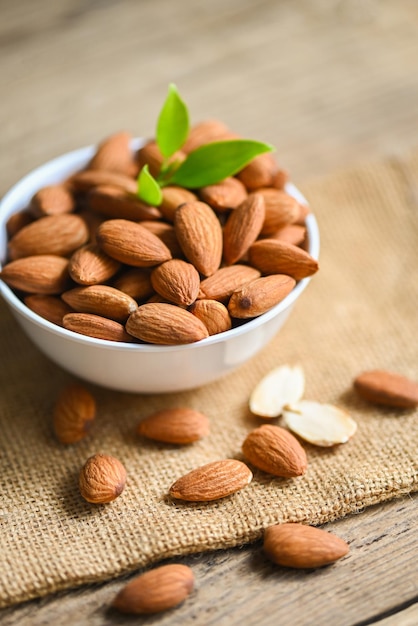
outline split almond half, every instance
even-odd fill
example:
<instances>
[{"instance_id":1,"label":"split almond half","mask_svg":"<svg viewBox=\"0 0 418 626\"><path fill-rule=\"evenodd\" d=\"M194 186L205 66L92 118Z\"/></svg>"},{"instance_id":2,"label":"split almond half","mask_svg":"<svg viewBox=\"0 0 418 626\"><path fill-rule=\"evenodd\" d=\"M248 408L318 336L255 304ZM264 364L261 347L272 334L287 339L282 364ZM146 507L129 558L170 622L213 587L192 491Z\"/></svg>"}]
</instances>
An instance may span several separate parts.
<instances>
[{"instance_id":1,"label":"split almond half","mask_svg":"<svg viewBox=\"0 0 418 626\"><path fill-rule=\"evenodd\" d=\"M293 432L306 441L318 446L327 447L347 442L355 433L357 428L356 422L351 418L349 414L334 405L305 400L285 407L283 414L286 426Z\"/></svg>"},{"instance_id":2,"label":"split almond half","mask_svg":"<svg viewBox=\"0 0 418 626\"><path fill-rule=\"evenodd\" d=\"M302 398L305 386L305 380L302 368L298 366L293 367L285 365L276 368L269 372L258 384L251 394L249 404L252 413L261 417L268 418L274 418L279 416L283 412L283 407L289 404L297 402Z\"/></svg>"}]
</instances>

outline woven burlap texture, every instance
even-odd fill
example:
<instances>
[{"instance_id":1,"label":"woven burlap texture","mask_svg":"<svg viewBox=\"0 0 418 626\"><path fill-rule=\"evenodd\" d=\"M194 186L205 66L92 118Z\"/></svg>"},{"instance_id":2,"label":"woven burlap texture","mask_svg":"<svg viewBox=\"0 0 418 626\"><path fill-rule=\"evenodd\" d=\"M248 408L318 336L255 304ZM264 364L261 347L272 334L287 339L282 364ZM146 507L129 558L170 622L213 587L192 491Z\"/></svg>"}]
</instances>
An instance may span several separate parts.
<instances>
[{"instance_id":1,"label":"woven burlap texture","mask_svg":"<svg viewBox=\"0 0 418 626\"><path fill-rule=\"evenodd\" d=\"M71 447L58 444L51 431L51 412L58 391L74 378L52 363L30 344L5 307L1 306L0 411L1 444L0 473L0 604L4 606L91 581L100 581L171 556L238 545L259 538L266 526L288 520L318 525L418 489L418 412L374 408L359 399L352 390L352 378L364 369L387 368L415 378L418 359L418 245L418 153L406 159L387 159L301 186L317 216L321 233L320 269L296 305L290 319L267 348L240 369L217 383L186 393L147 396L115 392L88 385L99 403L96 425L87 439ZM260 423L248 410L248 395L260 378L275 366L300 363L306 375L306 399L335 403L349 411L358 423L358 431L349 443L329 449L306 446L309 464L306 475L296 479L278 479L256 470L252 484L232 497L206 504L180 504L168 500L167 491L173 481L188 471L207 462L228 457L241 458L241 444L247 433ZM135 435L135 426L141 418L160 408L184 405L199 409L211 419L211 435L190 446L177 447L146 442ZM86 458L99 450L116 456L125 464L128 475L127 487L121 497L109 505L94 506L82 500L77 487L77 475Z\"/></svg>"}]
</instances>

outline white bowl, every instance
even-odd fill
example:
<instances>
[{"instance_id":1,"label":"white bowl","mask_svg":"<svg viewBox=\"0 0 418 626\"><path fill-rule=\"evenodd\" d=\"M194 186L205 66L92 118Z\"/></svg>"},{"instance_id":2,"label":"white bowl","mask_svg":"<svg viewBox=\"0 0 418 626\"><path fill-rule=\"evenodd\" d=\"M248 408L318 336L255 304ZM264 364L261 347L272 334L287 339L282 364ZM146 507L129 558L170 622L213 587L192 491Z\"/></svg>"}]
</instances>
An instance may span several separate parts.
<instances>
[{"instance_id":1,"label":"white bowl","mask_svg":"<svg viewBox=\"0 0 418 626\"><path fill-rule=\"evenodd\" d=\"M87 337L54 325L30 310L1 279L0 292L14 316L34 344L52 360L79 378L106 387L124 391L140 393L162 393L192 389L221 378L241 365L258 353L273 337L284 324L298 298L311 279L305 278L297 283L294 289L282 302L266 313L226 332L213 336L192 344L177 346L162 346L111 342ZM4 197L0 205L0 262L6 261L7 246L6 222L11 215L27 207L32 197L41 187L59 182L85 166L94 153L96 147L90 146L65 154L39 167L20 180ZM319 253L319 231L314 215L310 214L306 222L308 234L308 251L317 260ZM302 195L292 184L288 184L286 191L301 201L306 202ZM135 147L142 141L138 140Z\"/></svg>"}]
</instances>

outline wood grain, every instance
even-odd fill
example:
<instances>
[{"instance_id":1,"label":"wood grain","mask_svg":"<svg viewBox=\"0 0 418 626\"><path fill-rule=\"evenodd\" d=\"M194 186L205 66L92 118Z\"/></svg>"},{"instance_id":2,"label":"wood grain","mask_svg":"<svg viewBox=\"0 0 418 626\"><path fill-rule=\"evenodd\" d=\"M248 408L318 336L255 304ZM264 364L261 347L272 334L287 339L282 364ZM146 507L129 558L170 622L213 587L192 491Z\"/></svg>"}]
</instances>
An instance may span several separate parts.
<instances>
[{"instance_id":1,"label":"wood grain","mask_svg":"<svg viewBox=\"0 0 418 626\"><path fill-rule=\"evenodd\" d=\"M217 116L242 135L271 142L277 147L278 157L297 182L360 162L389 155L396 156L417 145L418 111L418 6L415 0L382 1L376 0L283 1L265 0L214 0L206 3L189 0L102 1L0 0L0 71L4 88L0 111L1 194L30 169L66 151L98 141L108 134L123 128L143 137L153 134L157 114L169 82L175 81L190 106L193 121ZM382 626L412 626L418 623L417 495L373 508L326 526L350 542L350 555L332 567L312 572L295 572L274 567L263 556L260 545L183 558L196 572L197 589L182 607L166 615L140 620L143 624L268 625L272 624L354 626L378 623ZM0 622L6 626L51 624L110 625L139 623L134 618L122 617L107 608L124 581L117 580L34 601L0 612Z\"/></svg>"}]
</instances>

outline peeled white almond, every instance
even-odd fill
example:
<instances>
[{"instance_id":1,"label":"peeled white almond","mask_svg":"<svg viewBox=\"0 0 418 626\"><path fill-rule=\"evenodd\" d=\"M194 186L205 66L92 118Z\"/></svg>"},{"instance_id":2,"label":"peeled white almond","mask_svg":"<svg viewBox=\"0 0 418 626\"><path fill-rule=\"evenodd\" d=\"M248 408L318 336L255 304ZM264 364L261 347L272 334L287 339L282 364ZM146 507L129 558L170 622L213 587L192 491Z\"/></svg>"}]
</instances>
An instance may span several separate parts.
<instances>
[{"instance_id":1,"label":"peeled white almond","mask_svg":"<svg viewBox=\"0 0 418 626\"><path fill-rule=\"evenodd\" d=\"M276 368L269 372L258 384L250 396L249 405L251 412L256 415L267 418L274 418L279 416L282 412L284 406L297 402L302 398L305 386L305 380L303 370L298 366L293 367L285 365Z\"/></svg>"},{"instance_id":2,"label":"peeled white almond","mask_svg":"<svg viewBox=\"0 0 418 626\"><path fill-rule=\"evenodd\" d=\"M333 405L310 401L301 401L285 407L283 411L283 415L286 426L292 431L303 439L315 445L320 446L327 447L347 442L354 434L357 428L356 422L352 419L348 413Z\"/></svg>"}]
</instances>

